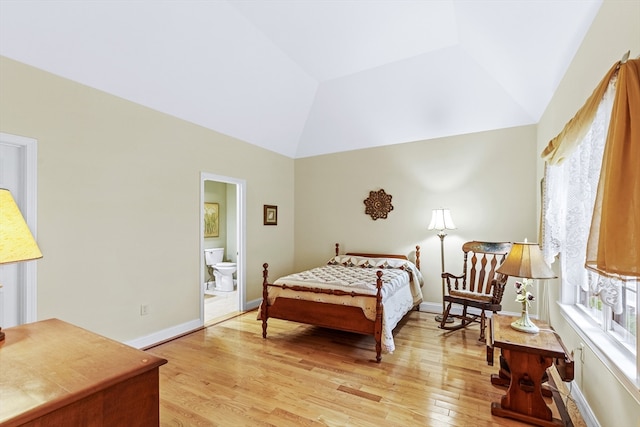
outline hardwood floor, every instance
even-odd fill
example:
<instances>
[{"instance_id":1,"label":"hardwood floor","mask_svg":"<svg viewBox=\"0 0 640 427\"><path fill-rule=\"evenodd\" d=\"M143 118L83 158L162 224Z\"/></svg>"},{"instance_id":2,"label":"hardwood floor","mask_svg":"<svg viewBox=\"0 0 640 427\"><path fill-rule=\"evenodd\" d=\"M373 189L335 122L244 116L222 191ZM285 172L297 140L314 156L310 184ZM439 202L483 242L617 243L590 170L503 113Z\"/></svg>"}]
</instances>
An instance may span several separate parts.
<instances>
[{"instance_id":1,"label":"hardwood floor","mask_svg":"<svg viewBox=\"0 0 640 427\"><path fill-rule=\"evenodd\" d=\"M397 350L392 354L384 354L381 364L376 363L373 337L334 331L270 318L267 339L262 338L261 322L256 320L257 312L252 311L148 350L152 354L169 360L160 370L160 417L162 426L461 426L525 426L518 421L491 416L491 401L498 401L505 391L490 384L490 374L497 373L498 367L486 365L486 346L478 341L479 331L477 326L467 330L448 332L438 329L432 313L412 312L394 334Z\"/></svg>"}]
</instances>

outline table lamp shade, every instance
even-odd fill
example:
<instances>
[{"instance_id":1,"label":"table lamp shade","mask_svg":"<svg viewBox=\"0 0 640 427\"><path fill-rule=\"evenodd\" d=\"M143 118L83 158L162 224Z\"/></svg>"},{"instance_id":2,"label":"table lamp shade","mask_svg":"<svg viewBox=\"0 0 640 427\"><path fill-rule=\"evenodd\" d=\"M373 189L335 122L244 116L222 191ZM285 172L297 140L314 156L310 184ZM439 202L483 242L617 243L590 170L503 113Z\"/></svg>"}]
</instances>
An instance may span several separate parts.
<instances>
[{"instance_id":1,"label":"table lamp shade","mask_svg":"<svg viewBox=\"0 0 640 427\"><path fill-rule=\"evenodd\" d=\"M4 264L41 258L42 254L9 190L0 188L0 264Z\"/></svg>"},{"instance_id":2,"label":"table lamp shade","mask_svg":"<svg viewBox=\"0 0 640 427\"><path fill-rule=\"evenodd\" d=\"M451 215L449 209L433 209L430 223L427 230L436 230L455 229L456 227L452 220Z\"/></svg>"},{"instance_id":3,"label":"table lamp shade","mask_svg":"<svg viewBox=\"0 0 640 427\"><path fill-rule=\"evenodd\" d=\"M537 243L531 243L526 242L522 243L514 243L511 250L502 264L496 271L503 274L513 277L536 279L551 279L557 277L544 260L539 247Z\"/></svg>"}]
</instances>

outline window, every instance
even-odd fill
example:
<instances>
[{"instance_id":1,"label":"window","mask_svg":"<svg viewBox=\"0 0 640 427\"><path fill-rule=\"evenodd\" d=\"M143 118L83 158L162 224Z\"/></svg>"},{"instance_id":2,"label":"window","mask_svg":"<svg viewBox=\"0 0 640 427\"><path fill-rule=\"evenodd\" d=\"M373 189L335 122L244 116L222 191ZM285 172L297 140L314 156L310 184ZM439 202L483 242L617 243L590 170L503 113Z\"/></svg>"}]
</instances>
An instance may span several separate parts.
<instances>
[{"instance_id":1,"label":"window","mask_svg":"<svg viewBox=\"0 0 640 427\"><path fill-rule=\"evenodd\" d=\"M632 355L637 356L637 311L638 303L637 282L632 278L619 279L600 276L596 273L588 271L588 289L576 288L578 293L576 297L578 307L594 322ZM602 281L610 281L612 287L619 290L619 297L616 301L617 308L603 303L601 295L603 291Z\"/></svg>"},{"instance_id":2,"label":"window","mask_svg":"<svg viewBox=\"0 0 640 427\"><path fill-rule=\"evenodd\" d=\"M639 304L637 282L634 278L604 276L585 268L586 251L607 134L615 91L616 78L612 78L592 122L584 138L570 155L559 165L546 165L544 185L543 206L542 250L547 262L551 264L559 253L562 282L561 300L564 314L583 338L628 388L639 394L638 344L637 335L638 321L637 308Z\"/></svg>"},{"instance_id":3,"label":"window","mask_svg":"<svg viewBox=\"0 0 640 427\"><path fill-rule=\"evenodd\" d=\"M637 309L639 302L637 287L637 281L633 280L629 280L622 283L622 301L623 309L622 313L612 316L612 332L622 344L628 347L631 352L637 356Z\"/></svg>"}]
</instances>

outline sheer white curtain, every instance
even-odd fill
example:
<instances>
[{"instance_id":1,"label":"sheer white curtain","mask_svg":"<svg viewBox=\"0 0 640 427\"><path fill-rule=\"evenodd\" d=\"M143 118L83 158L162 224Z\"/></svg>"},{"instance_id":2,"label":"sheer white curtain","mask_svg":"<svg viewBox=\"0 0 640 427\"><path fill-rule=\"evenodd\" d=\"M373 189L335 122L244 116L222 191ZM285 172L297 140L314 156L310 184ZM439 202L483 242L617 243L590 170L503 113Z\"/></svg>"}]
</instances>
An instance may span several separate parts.
<instances>
[{"instance_id":1,"label":"sheer white curtain","mask_svg":"<svg viewBox=\"0 0 640 427\"><path fill-rule=\"evenodd\" d=\"M611 306L616 314L622 312L621 283L616 278L599 276L585 268L587 242L589 235L605 145L615 91L615 77L611 81L599 106L595 117L586 135L572 154L559 164L551 165L546 162L542 201L542 251L547 263L552 264L556 256L561 252L560 265L563 282L573 287L580 286L586 291L599 295L603 302Z\"/></svg>"}]
</instances>

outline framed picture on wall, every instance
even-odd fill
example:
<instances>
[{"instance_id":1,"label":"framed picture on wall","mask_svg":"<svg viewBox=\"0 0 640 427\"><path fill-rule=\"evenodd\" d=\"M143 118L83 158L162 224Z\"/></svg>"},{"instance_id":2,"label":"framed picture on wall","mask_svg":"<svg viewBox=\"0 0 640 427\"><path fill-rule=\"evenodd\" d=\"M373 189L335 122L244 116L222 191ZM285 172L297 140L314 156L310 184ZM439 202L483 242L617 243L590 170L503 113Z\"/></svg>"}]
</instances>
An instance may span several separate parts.
<instances>
[{"instance_id":1,"label":"framed picture on wall","mask_svg":"<svg viewBox=\"0 0 640 427\"><path fill-rule=\"evenodd\" d=\"M204 202L204 238L215 237L219 237L219 203L214 203Z\"/></svg>"},{"instance_id":2,"label":"framed picture on wall","mask_svg":"<svg viewBox=\"0 0 640 427\"><path fill-rule=\"evenodd\" d=\"M263 217L263 221L264 225L277 225L277 206L273 205L264 205Z\"/></svg>"}]
</instances>

